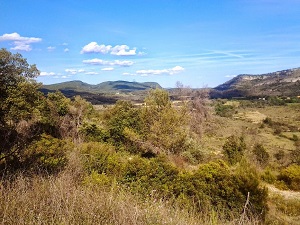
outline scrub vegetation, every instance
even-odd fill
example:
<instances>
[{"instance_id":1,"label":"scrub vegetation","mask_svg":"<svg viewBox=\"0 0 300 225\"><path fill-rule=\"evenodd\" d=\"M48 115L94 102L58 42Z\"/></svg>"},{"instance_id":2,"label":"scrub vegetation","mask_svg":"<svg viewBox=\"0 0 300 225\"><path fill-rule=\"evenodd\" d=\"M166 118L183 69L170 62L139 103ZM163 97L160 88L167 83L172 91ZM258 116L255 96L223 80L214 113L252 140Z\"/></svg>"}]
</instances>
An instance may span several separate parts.
<instances>
[{"instance_id":1,"label":"scrub vegetation","mask_svg":"<svg viewBox=\"0 0 300 225\"><path fill-rule=\"evenodd\" d=\"M300 107L299 103L287 103L275 105L266 100L209 100L207 90L193 90L183 87L172 90L180 101L173 102L167 91L160 89L150 89L142 105L136 105L129 101L118 101L112 106L96 107L81 97L68 98L58 91L45 95L39 91L40 85L33 79L40 73L34 65L29 65L21 55L0 49L0 138L0 224L184 224L298 224L300 199L297 194L300 186ZM253 115L263 115L253 119ZM296 198L288 198L289 193Z\"/></svg>"}]
</instances>

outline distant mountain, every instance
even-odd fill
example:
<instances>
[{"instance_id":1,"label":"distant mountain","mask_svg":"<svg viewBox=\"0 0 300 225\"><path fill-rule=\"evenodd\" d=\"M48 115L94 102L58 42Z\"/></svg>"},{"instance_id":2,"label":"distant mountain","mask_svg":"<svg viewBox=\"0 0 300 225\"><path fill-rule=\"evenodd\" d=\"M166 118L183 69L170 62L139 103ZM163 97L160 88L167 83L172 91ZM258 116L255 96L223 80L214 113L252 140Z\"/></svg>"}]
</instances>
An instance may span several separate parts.
<instances>
[{"instance_id":1,"label":"distant mountain","mask_svg":"<svg viewBox=\"0 0 300 225\"><path fill-rule=\"evenodd\" d=\"M296 68L294 69L289 69L266 74L254 75L245 74L239 75L228 81L216 87L211 90L211 97L221 97L225 98L236 97L244 97L267 96L300 96L300 68Z\"/></svg>"},{"instance_id":2,"label":"distant mountain","mask_svg":"<svg viewBox=\"0 0 300 225\"><path fill-rule=\"evenodd\" d=\"M120 81L109 81L105 82L95 85L88 84L81 81L71 81L49 85L43 85L41 91L45 94L58 90L62 92L65 96L70 98L79 95L93 104L114 104L118 100L129 100L135 102L142 102L145 96L147 90L154 88L161 88L160 84L153 82L148 82L140 83L136 82Z\"/></svg>"},{"instance_id":3,"label":"distant mountain","mask_svg":"<svg viewBox=\"0 0 300 225\"><path fill-rule=\"evenodd\" d=\"M144 91L153 88L161 88L161 87L158 83L154 82L147 82L141 83L137 82L119 81L109 81L105 82L95 85L88 84L81 81L68 81L70 82L66 82L49 85L45 85L44 84L43 89L51 90L70 91L84 92L97 93L114 93L118 92L122 93L127 92Z\"/></svg>"}]
</instances>

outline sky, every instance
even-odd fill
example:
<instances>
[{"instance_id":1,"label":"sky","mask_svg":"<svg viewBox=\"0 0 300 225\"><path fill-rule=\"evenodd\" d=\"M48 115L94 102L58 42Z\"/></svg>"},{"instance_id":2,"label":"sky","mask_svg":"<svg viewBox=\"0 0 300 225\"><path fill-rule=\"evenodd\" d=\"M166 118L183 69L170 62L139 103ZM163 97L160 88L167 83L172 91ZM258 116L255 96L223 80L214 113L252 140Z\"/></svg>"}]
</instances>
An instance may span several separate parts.
<instances>
[{"instance_id":1,"label":"sky","mask_svg":"<svg viewBox=\"0 0 300 225\"><path fill-rule=\"evenodd\" d=\"M79 80L91 84L96 84L106 81L121 80L143 82L157 82L162 86L167 88L176 86L177 81L193 88L214 87L226 81L239 74L259 74L300 67L300 0L163 0L44 0L0 0L0 48L5 48L13 53L20 53L31 64L36 64L41 74L36 80L45 84L50 84L74 80Z\"/></svg>"}]
</instances>

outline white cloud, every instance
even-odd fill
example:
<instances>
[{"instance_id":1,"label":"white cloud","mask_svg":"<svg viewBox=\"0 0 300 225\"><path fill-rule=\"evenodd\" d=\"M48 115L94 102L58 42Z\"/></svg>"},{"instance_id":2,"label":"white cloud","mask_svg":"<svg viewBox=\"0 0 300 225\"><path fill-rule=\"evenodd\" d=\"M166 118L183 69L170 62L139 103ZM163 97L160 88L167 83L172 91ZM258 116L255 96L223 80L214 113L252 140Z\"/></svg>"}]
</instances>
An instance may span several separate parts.
<instances>
[{"instance_id":1,"label":"white cloud","mask_svg":"<svg viewBox=\"0 0 300 225\"><path fill-rule=\"evenodd\" d=\"M69 73L73 75L80 73L84 73L86 71L83 69L78 69L80 70L74 69L65 69L65 72Z\"/></svg>"},{"instance_id":2,"label":"white cloud","mask_svg":"<svg viewBox=\"0 0 300 225\"><path fill-rule=\"evenodd\" d=\"M69 50L70 49L66 48L65 47L64 52L69 52Z\"/></svg>"},{"instance_id":3,"label":"white cloud","mask_svg":"<svg viewBox=\"0 0 300 225\"><path fill-rule=\"evenodd\" d=\"M11 48L11 50L20 51L26 51L28 52L32 50L31 46L30 45L17 42L15 42L15 47Z\"/></svg>"},{"instance_id":4,"label":"white cloud","mask_svg":"<svg viewBox=\"0 0 300 225\"><path fill-rule=\"evenodd\" d=\"M229 78L233 78L237 76L235 75L227 75L224 77Z\"/></svg>"},{"instance_id":5,"label":"white cloud","mask_svg":"<svg viewBox=\"0 0 300 225\"><path fill-rule=\"evenodd\" d=\"M116 65L125 67L130 66L131 66L135 63L134 62L126 60L124 61L116 60L112 62L113 63L109 65Z\"/></svg>"},{"instance_id":6,"label":"white cloud","mask_svg":"<svg viewBox=\"0 0 300 225\"><path fill-rule=\"evenodd\" d=\"M129 56L136 55L136 48L132 49L128 48L130 47L126 45L117 45L111 49L111 53L112 55L123 56Z\"/></svg>"},{"instance_id":7,"label":"white cloud","mask_svg":"<svg viewBox=\"0 0 300 225\"><path fill-rule=\"evenodd\" d=\"M100 73L94 72L87 72L84 74L89 75L98 75Z\"/></svg>"},{"instance_id":8,"label":"white cloud","mask_svg":"<svg viewBox=\"0 0 300 225\"><path fill-rule=\"evenodd\" d=\"M114 68L110 67L101 69L103 71L110 71L114 70Z\"/></svg>"},{"instance_id":9,"label":"white cloud","mask_svg":"<svg viewBox=\"0 0 300 225\"><path fill-rule=\"evenodd\" d=\"M134 63L135 62L125 60L125 61L116 60L112 61L106 61L101 59L95 58L93 59L87 60L83 60L83 63L87 64L96 65L114 66L116 66L114 65L126 67L128 66L132 66Z\"/></svg>"},{"instance_id":10,"label":"white cloud","mask_svg":"<svg viewBox=\"0 0 300 225\"><path fill-rule=\"evenodd\" d=\"M40 76L52 76L57 75L53 72L42 72L41 71Z\"/></svg>"},{"instance_id":11,"label":"white cloud","mask_svg":"<svg viewBox=\"0 0 300 225\"><path fill-rule=\"evenodd\" d=\"M121 75L130 76L136 76L136 74L133 74L131 73L126 72Z\"/></svg>"},{"instance_id":12,"label":"white cloud","mask_svg":"<svg viewBox=\"0 0 300 225\"><path fill-rule=\"evenodd\" d=\"M69 44L65 42L61 44L64 46L67 46Z\"/></svg>"},{"instance_id":13,"label":"white cloud","mask_svg":"<svg viewBox=\"0 0 300 225\"><path fill-rule=\"evenodd\" d=\"M175 66L174 68L170 69L169 68L170 74L170 75L184 71L184 68L180 66Z\"/></svg>"},{"instance_id":14,"label":"white cloud","mask_svg":"<svg viewBox=\"0 0 300 225\"><path fill-rule=\"evenodd\" d=\"M92 42L88 44L89 45L84 46L82 50L81 49L81 54L90 53L99 53L106 54L111 50L112 46L110 45L104 46L106 45L98 45L97 42Z\"/></svg>"},{"instance_id":15,"label":"white cloud","mask_svg":"<svg viewBox=\"0 0 300 225\"><path fill-rule=\"evenodd\" d=\"M57 47L50 46L46 48L48 49L47 50L50 52L55 50L56 48Z\"/></svg>"},{"instance_id":16,"label":"white cloud","mask_svg":"<svg viewBox=\"0 0 300 225\"><path fill-rule=\"evenodd\" d=\"M159 75L166 74L171 75L182 72L183 70L184 72L184 68L180 66L176 66L174 67L169 69L155 70L140 70L136 71L136 74L143 76L154 75Z\"/></svg>"},{"instance_id":17,"label":"white cloud","mask_svg":"<svg viewBox=\"0 0 300 225\"><path fill-rule=\"evenodd\" d=\"M137 53L136 50L137 50L136 48L130 49L130 47L126 45L117 45L114 47L113 47L110 45L103 45L105 44L100 45L99 46L97 42L91 42L83 47L81 51L81 54L90 53L99 53L106 54L110 53L111 55L122 56L133 56L139 54L137 55L142 55L146 54L142 52Z\"/></svg>"},{"instance_id":18,"label":"white cloud","mask_svg":"<svg viewBox=\"0 0 300 225\"><path fill-rule=\"evenodd\" d=\"M0 42L3 41L12 41L14 46L11 50L30 51L32 50L32 48L30 44L38 42L41 42L42 40L41 38L31 37L23 37L19 35L19 34L15 32L15 33L8 34L4 34L1 36L0 37Z\"/></svg>"}]
</instances>

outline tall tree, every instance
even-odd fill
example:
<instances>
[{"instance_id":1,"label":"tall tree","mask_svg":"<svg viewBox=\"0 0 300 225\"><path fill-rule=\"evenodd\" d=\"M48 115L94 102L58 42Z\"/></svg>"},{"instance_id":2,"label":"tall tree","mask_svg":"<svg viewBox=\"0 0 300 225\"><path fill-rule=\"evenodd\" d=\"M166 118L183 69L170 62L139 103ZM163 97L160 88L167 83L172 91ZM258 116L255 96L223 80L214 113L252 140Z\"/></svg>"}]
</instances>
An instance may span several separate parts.
<instances>
[{"instance_id":1,"label":"tall tree","mask_svg":"<svg viewBox=\"0 0 300 225\"><path fill-rule=\"evenodd\" d=\"M26 60L19 54L13 54L5 49L1 48L0 51L0 123L0 136L1 140L0 145L0 163L1 165L1 160L11 156L19 150L24 145L31 130L30 122L34 120L39 114L37 107L42 96L38 90L39 84L33 79L39 75L39 71L35 65L29 65Z\"/></svg>"},{"instance_id":2,"label":"tall tree","mask_svg":"<svg viewBox=\"0 0 300 225\"><path fill-rule=\"evenodd\" d=\"M37 90L37 83L32 79L39 75L39 71L35 65L29 65L26 60L19 54L13 54L5 49L3 47L0 51L0 100L1 104L0 109L0 125L4 127L6 122L4 117L10 112L12 107L17 107L12 103L17 101L15 100L13 101L13 96L17 96L21 97L20 92L16 94L16 89L22 92L28 92L24 95L30 95L29 90ZM20 109L25 107L21 106Z\"/></svg>"}]
</instances>

